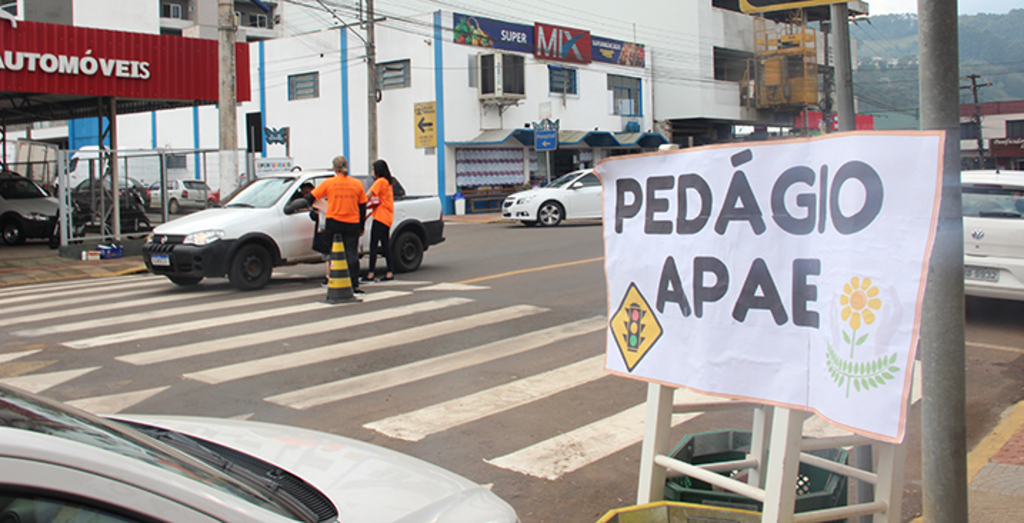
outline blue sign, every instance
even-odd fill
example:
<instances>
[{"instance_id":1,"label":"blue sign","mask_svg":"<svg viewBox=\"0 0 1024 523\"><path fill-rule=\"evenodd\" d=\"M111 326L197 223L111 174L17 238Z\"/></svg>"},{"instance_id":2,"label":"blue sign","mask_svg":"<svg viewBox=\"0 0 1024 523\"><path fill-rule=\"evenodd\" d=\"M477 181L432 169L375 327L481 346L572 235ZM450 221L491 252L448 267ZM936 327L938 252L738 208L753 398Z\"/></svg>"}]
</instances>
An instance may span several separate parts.
<instances>
[{"instance_id":1,"label":"blue sign","mask_svg":"<svg viewBox=\"0 0 1024 523\"><path fill-rule=\"evenodd\" d=\"M556 150L558 145L558 131L554 130L535 130L534 134L535 150L540 151L547 151Z\"/></svg>"},{"instance_id":2,"label":"blue sign","mask_svg":"<svg viewBox=\"0 0 1024 523\"><path fill-rule=\"evenodd\" d=\"M534 54L534 30L533 26L517 24L457 13L453 13L453 42L462 44Z\"/></svg>"}]
</instances>

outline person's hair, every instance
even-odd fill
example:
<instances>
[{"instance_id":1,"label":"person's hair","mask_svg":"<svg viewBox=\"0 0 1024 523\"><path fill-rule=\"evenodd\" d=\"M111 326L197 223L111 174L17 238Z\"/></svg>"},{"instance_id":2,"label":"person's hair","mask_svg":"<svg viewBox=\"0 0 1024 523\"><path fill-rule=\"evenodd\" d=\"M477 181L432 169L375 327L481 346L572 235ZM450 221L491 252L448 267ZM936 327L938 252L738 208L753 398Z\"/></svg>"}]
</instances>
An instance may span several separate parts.
<instances>
[{"instance_id":1,"label":"person's hair","mask_svg":"<svg viewBox=\"0 0 1024 523\"><path fill-rule=\"evenodd\" d=\"M343 156L339 155L332 160L332 164L333 170L346 174L348 173L348 163L347 159Z\"/></svg>"},{"instance_id":2,"label":"person's hair","mask_svg":"<svg viewBox=\"0 0 1024 523\"><path fill-rule=\"evenodd\" d=\"M372 166L375 176L385 178L391 185L392 181L392 176L386 161L382 159L379 159L373 162Z\"/></svg>"},{"instance_id":3,"label":"person's hair","mask_svg":"<svg viewBox=\"0 0 1024 523\"><path fill-rule=\"evenodd\" d=\"M300 191L307 188L311 190L315 187L314 186L311 182L306 181L308 182L303 182L300 186Z\"/></svg>"}]
</instances>

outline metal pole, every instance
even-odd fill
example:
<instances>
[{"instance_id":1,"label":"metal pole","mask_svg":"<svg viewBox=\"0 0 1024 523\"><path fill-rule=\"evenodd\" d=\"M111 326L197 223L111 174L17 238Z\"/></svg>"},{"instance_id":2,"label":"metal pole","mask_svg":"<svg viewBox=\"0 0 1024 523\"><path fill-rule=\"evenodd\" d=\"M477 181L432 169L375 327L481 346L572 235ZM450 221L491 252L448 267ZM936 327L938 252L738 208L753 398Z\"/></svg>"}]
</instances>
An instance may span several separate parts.
<instances>
[{"instance_id":1,"label":"metal pole","mask_svg":"<svg viewBox=\"0 0 1024 523\"><path fill-rule=\"evenodd\" d=\"M116 98L111 98L109 109L109 127L111 150L110 161L111 177L112 199L112 210L113 234L115 241L121 241L120 195L120 191L118 159L117 149L118 145L117 136L117 119ZM126 178L126 189L131 187ZM129 191L126 190L126 198Z\"/></svg>"},{"instance_id":2,"label":"metal pole","mask_svg":"<svg viewBox=\"0 0 1024 523\"><path fill-rule=\"evenodd\" d=\"M839 3L831 5L831 26L835 39L835 53L836 61L834 69L836 89L836 98L837 112L839 116L839 131L851 131L856 129L854 106L852 76L852 69L848 20L848 8L846 3ZM828 122L829 127L832 122Z\"/></svg>"},{"instance_id":3,"label":"metal pole","mask_svg":"<svg viewBox=\"0 0 1024 523\"><path fill-rule=\"evenodd\" d=\"M367 95L368 125L367 129L368 137L368 144L367 173L372 174L372 164L378 157L377 97L378 88L376 75L374 17L374 0L367 0L367 41L366 45L367 61Z\"/></svg>"},{"instance_id":4,"label":"metal pole","mask_svg":"<svg viewBox=\"0 0 1024 523\"><path fill-rule=\"evenodd\" d=\"M957 0L918 0L921 130L945 130L943 181L937 232L930 263L923 309L920 344L923 376L922 429L923 517L930 523L957 523L968 521L968 510L965 429L965 326L964 313L962 208L959 174L959 101Z\"/></svg>"},{"instance_id":5,"label":"metal pole","mask_svg":"<svg viewBox=\"0 0 1024 523\"><path fill-rule=\"evenodd\" d=\"M235 42L237 30L235 23L233 0L218 0L219 54L219 90L218 107L219 111L220 189L222 195L230 194L237 186L238 166L237 110L236 67Z\"/></svg>"}]
</instances>

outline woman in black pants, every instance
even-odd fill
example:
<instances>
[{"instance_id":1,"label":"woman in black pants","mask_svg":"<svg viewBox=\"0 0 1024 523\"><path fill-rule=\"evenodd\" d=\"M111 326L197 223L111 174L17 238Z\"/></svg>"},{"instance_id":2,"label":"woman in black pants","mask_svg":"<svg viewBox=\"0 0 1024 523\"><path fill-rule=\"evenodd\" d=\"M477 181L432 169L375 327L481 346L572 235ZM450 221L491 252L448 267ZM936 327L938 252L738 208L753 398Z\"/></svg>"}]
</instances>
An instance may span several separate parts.
<instances>
[{"instance_id":1,"label":"woman in black pants","mask_svg":"<svg viewBox=\"0 0 1024 523\"><path fill-rule=\"evenodd\" d=\"M369 201L367 206L368 210L372 210L373 221L371 226L369 270L363 281L375 281L375 275L377 248L379 244L387 263L387 271L385 277L381 281L393 280L393 257L390 246L389 235L394 215L394 199L392 185L392 178L387 162L379 159L372 164L375 179L367 195Z\"/></svg>"}]
</instances>

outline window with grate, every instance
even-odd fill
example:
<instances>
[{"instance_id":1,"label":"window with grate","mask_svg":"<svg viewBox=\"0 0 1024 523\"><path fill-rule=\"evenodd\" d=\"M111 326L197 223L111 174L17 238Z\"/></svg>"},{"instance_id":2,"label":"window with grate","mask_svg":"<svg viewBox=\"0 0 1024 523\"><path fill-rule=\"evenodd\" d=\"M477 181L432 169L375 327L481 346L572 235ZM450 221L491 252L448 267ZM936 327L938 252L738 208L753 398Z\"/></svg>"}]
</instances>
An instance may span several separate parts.
<instances>
[{"instance_id":1,"label":"window with grate","mask_svg":"<svg viewBox=\"0 0 1024 523\"><path fill-rule=\"evenodd\" d=\"M381 90L398 89L411 87L411 68L410 59L396 61L379 63L376 64L377 81Z\"/></svg>"},{"instance_id":2,"label":"window with grate","mask_svg":"<svg viewBox=\"0 0 1024 523\"><path fill-rule=\"evenodd\" d=\"M263 14L249 14L249 27L260 28L268 28L268 17Z\"/></svg>"},{"instance_id":3,"label":"window with grate","mask_svg":"<svg viewBox=\"0 0 1024 523\"><path fill-rule=\"evenodd\" d=\"M182 18L182 6L178 4L170 3L163 3L162 8L161 15L163 18L180 19Z\"/></svg>"},{"instance_id":4,"label":"window with grate","mask_svg":"<svg viewBox=\"0 0 1024 523\"><path fill-rule=\"evenodd\" d=\"M969 121L960 123L960 135L961 140L976 139L980 138L980 130L977 122Z\"/></svg>"},{"instance_id":5,"label":"window with grate","mask_svg":"<svg viewBox=\"0 0 1024 523\"><path fill-rule=\"evenodd\" d=\"M577 70L573 68L569 68L556 65L548 65L549 79L549 92L553 94L569 94L574 95L578 94L577 87Z\"/></svg>"},{"instance_id":6,"label":"window with grate","mask_svg":"<svg viewBox=\"0 0 1024 523\"><path fill-rule=\"evenodd\" d=\"M627 116L638 116L642 115L641 93L641 79L615 75L607 75L607 84L608 90L613 92L613 101L612 114Z\"/></svg>"},{"instance_id":7,"label":"window with grate","mask_svg":"<svg viewBox=\"0 0 1024 523\"><path fill-rule=\"evenodd\" d=\"M166 167L169 169L185 169L187 166L187 159L186 155L180 154L170 154L165 157L166 159Z\"/></svg>"},{"instance_id":8,"label":"window with grate","mask_svg":"<svg viewBox=\"0 0 1024 523\"><path fill-rule=\"evenodd\" d=\"M1007 120L1006 123L1006 138L1020 138L1024 137L1024 120Z\"/></svg>"},{"instance_id":9,"label":"window with grate","mask_svg":"<svg viewBox=\"0 0 1024 523\"><path fill-rule=\"evenodd\" d=\"M304 74L290 75L288 78L288 100L298 100L315 98L319 98L319 81L318 72L313 72Z\"/></svg>"}]
</instances>

